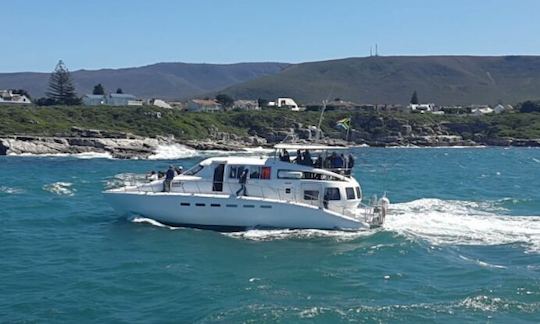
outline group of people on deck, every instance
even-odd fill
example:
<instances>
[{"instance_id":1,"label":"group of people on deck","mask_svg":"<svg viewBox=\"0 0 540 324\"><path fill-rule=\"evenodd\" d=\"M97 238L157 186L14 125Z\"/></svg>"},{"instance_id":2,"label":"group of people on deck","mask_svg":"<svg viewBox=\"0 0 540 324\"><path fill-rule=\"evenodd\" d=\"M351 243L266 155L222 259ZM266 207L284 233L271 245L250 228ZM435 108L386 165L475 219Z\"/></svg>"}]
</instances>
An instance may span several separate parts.
<instances>
[{"instance_id":1,"label":"group of people on deck","mask_svg":"<svg viewBox=\"0 0 540 324\"><path fill-rule=\"evenodd\" d=\"M310 150L297 150L296 158L292 160L287 150L284 149L283 151L279 153L280 160L284 162L295 163L300 165L313 166L311 167L330 169L346 169L351 170L354 166L354 157L350 153L347 157L343 154L338 155L336 152L333 152L329 155L324 158L320 155L314 160L313 159L309 151Z\"/></svg>"},{"instance_id":2,"label":"group of people on deck","mask_svg":"<svg viewBox=\"0 0 540 324\"><path fill-rule=\"evenodd\" d=\"M170 165L166 172L162 172L164 171L159 171L157 172L153 170L148 174L146 175L146 179L150 181L159 180L164 178L163 187L163 192L170 192L171 190L171 185L172 181L176 175L179 175L183 173L183 168L182 166L178 166Z\"/></svg>"}]
</instances>

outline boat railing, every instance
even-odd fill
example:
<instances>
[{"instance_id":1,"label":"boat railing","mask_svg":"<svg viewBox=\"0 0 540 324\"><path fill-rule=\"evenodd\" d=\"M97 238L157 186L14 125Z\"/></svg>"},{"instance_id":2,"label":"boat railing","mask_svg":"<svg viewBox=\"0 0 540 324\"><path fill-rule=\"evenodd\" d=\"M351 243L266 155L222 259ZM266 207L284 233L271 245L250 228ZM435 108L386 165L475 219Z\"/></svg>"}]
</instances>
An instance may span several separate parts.
<instances>
[{"instance_id":1,"label":"boat railing","mask_svg":"<svg viewBox=\"0 0 540 324\"><path fill-rule=\"evenodd\" d=\"M216 182L208 180L193 180L185 181L173 180L171 183L171 191L164 191L164 180L151 181L153 182L136 185L129 185L122 187L122 190L126 192L153 193L167 193L165 192L192 194L227 194L232 195L241 189L241 184L228 182ZM265 199L273 199L290 202L300 202L297 198L296 192L292 190L289 194L267 185L248 183L246 186L247 196L258 197ZM213 191L214 186L221 186L221 191Z\"/></svg>"}]
</instances>

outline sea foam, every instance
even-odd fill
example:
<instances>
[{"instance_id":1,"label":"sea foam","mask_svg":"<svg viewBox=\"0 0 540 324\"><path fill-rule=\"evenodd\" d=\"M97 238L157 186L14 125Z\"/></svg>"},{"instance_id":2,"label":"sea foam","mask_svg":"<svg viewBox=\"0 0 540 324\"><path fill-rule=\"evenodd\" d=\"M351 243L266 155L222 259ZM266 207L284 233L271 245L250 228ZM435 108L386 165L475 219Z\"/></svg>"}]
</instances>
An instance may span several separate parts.
<instances>
[{"instance_id":1,"label":"sea foam","mask_svg":"<svg viewBox=\"0 0 540 324\"><path fill-rule=\"evenodd\" d=\"M478 202L432 199L425 198L405 203L392 204L384 226L385 230L393 231L411 238L418 238L426 240L435 245L495 245L519 243L526 245L529 251L540 252L540 216L513 216L504 214L504 209L488 202Z\"/></svg>"},{"instance_id":2,"label":"sea foam","mask_svg":"<svg viewBox=\"0 0 540 324\"><path fill-rule=\"evenodd\" d=\"M43 186L42 189L51 193L53 193L60 196L73 196L76 190L72 187L72 183L64 182L57 182L49 184Z\"/></svg>"},{"instance_id":3,"label":"sea foam","mask_svg":"<svg viewBox=\"0 0 540 324\"><path fill-rule=\"evenodd\" d=\"M58 153L42 154L24 153L18 154L12 153L8 153L8 156L25 157L70 157L82 159L92 159L96 158L109 159L113 159L112 155L108 152L86 152L82 153L77 153L73 154L65 153Z\"/></svg>"}]
</instances>

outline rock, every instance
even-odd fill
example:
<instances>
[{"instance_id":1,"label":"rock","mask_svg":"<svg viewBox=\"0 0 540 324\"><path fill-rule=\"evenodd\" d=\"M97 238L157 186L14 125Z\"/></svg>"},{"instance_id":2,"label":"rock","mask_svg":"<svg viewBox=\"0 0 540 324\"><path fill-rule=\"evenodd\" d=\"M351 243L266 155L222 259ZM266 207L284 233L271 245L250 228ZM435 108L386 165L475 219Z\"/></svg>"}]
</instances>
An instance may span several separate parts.
<instances>
[{"instance_id":1,"label":"rock","mask_svg":"<svg viewBox=\"0 0 540 324\"><path fill-rule=\"evenodd\" d=\"M412 132L412 126L411 126L407 124L406 125L402 125L401 128L401 133L405 136L409 136Z\"/></svg>"}]
</instances>

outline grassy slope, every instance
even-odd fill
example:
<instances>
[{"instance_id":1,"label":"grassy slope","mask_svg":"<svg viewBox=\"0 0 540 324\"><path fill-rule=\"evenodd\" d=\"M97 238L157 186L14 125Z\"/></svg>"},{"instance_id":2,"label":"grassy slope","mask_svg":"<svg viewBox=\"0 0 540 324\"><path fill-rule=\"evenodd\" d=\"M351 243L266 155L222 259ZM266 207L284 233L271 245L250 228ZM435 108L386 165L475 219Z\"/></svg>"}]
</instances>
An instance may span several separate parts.
<instances>
[{"instance_id":1,"label":"grassy slope","mask_svg":"<svg viewBox=\"0 0 540 324\"><path fill-rule=\"evenodd\" d=\"M192 113L148 107L38 107L0 106L0 135L24 134L49 136L61 133L69 133L72 126L113 131L123 131L145 136L167 135L171 134L180 139L195 139L208 138L212 126L222 131L245 135L270 129L285 129L293 127L295 123L301 123L305 126L316 125L319 116L319 112L297 112L273 110L253 112L205 113ZM398 131L403 124L434 127L443 124L450 133L462 135L469 137L476 133L491 137L540 138L540 114L536 113L524 114L520 113L475 117L446 116L406 114L382 115L341 111L330 111L325 114L323 130L332 136L339 136L339 132L334 127L335 121L346 116L353 116L353 127L372 134L389 135ZM385 121L383 126L377 125L373 126L372 121L381 118ZM157 112L161 113L161 118L156 117Z\"/></svg>"},{"instance_id":2,"label":"grassy slope","mask_svg":"<svg viewBox=\"0 0 540 324\"><path fill-rule=\"evenodd\" d=\"M496 104L500 101L511 104L530 99L540 98L540 56L477 57L473 56L398 56L396 57L379 57L353 58L297 64L289 67L280 73L259 78L229 87L222 91L236 98L265 98L292 97L303 103L320 102L324 99L337 97L362 103L386 103L407 104L413 91L417 90L421 101L442 104Z\"/></svg>"}]
</instances>

